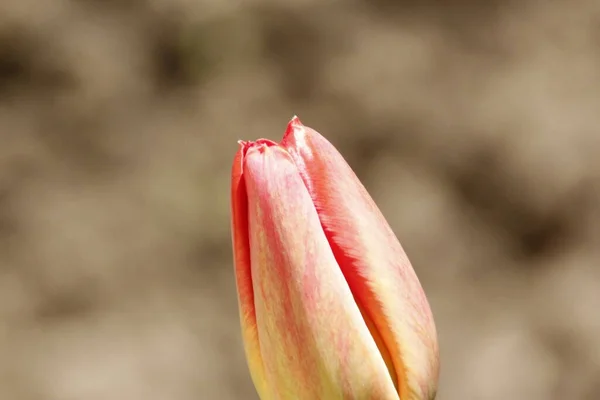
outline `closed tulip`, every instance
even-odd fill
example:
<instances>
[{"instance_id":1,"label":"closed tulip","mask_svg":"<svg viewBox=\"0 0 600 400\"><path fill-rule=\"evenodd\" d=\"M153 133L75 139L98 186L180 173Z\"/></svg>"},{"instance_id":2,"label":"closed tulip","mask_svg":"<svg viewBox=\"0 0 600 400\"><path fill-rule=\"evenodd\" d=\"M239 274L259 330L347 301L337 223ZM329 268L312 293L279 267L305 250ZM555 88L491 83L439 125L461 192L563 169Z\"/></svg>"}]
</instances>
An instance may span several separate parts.
<instances>
[{"instance_id":1,"label":"closed tulip","mask_svg":"<svg viewBox=\"0 0 600 400\"><path fill-rule=\"evenodd\" d=\"M250 143L242 141L233 163L231 195L232 229L235 269L243 342L252 379L261 400L371 399L376 400L432 400L436 393L439 367L437 335L430 307L418 279L397 238L369 194L340 154L324 137L294 117L290 122L280 144L263 138Z\"/></svg>"}]
</instances>

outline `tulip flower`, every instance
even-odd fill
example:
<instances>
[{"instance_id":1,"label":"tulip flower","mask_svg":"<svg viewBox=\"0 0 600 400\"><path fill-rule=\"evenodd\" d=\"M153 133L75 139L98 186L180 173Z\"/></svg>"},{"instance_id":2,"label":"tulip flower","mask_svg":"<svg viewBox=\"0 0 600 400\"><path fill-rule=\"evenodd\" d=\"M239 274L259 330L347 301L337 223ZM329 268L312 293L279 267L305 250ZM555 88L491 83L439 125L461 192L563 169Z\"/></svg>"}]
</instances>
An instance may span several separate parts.
<instances>
[{"instance_id":1,"label":"tulip flower","mask_svg":"<svg viewBox=\"0 0 600 400\"><path fill-rule=\"evenodd\" d=\"M373 200L339 152L321 135L294 117L289 123L282 141L278 143L267 139L242 142L233 162L231 191L232 233L236 281L243 342L252 379L261 400L371 399L376 400L432 400L436 393L439 367L437 335L430 307L417 277L401 245Z\"/></svg>"}]
</instances>

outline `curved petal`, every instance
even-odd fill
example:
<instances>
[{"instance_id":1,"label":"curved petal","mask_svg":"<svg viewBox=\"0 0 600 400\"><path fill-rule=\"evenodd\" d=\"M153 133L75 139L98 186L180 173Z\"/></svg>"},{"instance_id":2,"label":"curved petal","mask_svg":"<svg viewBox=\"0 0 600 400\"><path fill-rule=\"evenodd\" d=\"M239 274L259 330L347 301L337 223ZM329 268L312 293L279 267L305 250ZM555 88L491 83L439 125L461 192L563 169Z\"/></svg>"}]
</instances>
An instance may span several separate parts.
<instances>
[{"instance_id":1,"label":"curved petal","mask_svg":"<svg viewBox=\"0 0 600 400\"><path fill-rule=\"evenodd\" d=\"M349 399L398 400L398 395L385 364L365 323L329 246L310 196L289 154L279 146L263 142L249 147L244 164L244 178L247 187L251 268L260 350L264 364L270 399Z\"/></svg>"},{"instance_id":2,"label":"curved petal","mask_svg":"<svg viewBox=\"0 0 600 400\"><path fill-rule=\"evenodd\" d=\"M254 294L251 276L250 253L248 230L248 207L246 187L243 177L243 170L246 142L240 141L240 148L235 156L232 168L231 195L232 237L235 271L242 336L246 357L253 382L261 399L266 399L266 386L264 370L258 338L258 330L256 324L256 313L254 303Z\"/></svg>"},{"instance_id":3,"label":"curved petal","mask_svg":"<svg viewBox=\"0 0 600 400\"><path fill-rule=\"evenodd\" d=\"M300 172L317 210L321 223L336 259L357 302L362 308L366 318L371 320L391 357L398 384L398 391L402 400L418 400L433 399L436 394L439 368L437 334L429 305L419 281L397 238L372 199L349 166L333 145L315 131L302 125L296 116L289 124L281 145L288 150Z\"/></svg>"}]
</instances>

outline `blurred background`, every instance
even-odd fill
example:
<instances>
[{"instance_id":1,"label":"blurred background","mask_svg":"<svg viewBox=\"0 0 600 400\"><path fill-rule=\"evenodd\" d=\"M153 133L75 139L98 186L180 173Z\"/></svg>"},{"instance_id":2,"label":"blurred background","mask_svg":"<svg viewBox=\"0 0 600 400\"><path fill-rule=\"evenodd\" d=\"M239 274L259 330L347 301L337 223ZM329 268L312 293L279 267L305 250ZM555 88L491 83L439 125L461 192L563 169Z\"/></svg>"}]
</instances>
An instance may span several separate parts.
<instances>
[{"instance_id":1,"label":"blurred background","mask_svg":"<svg viewBox=\"0 0 600 400\"><path fill-rule=\"evenodd\" d=\"M256 400L240 340L229 231L229 174L238 139L280 138L292 114L328 137L344 155L373 195L406 249L430 299L439 331L442 368L438 400L554 399L598 400L600 389L600 2L594 0L448 1L187 0L1 0L0 5L0 400Z\"/></svg>"}]
</instances>

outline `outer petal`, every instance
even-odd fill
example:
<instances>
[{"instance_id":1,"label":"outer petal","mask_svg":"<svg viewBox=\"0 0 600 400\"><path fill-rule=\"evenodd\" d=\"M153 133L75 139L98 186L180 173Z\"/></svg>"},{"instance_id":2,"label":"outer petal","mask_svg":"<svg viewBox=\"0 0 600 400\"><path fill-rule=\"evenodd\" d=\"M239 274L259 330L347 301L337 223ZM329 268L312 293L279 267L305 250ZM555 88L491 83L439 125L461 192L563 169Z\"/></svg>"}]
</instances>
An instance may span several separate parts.
<instances>
[{"instance_id":1,"label":"outer petal","mask_svg":"<svg viewBox=\"0 0 600 400\"><path fill-rule=\"evenodd\" d=\"M349 166L333 145L315 131L306 127L295 117L289 124L282 143L294 160L310 193L329 243L352 292L363 311L366 320L371 320L376 330L375 336L380 335L386 348L383 352L389 351L397 378L399 395L402 400L418 400L433 399L436 395L439 368L437 334L429 305L418 279L398 240L374 202Z\"/></svg>"},{"instance_id":2,"label":"outer petal","mask_svg":"<svg viewBox=\"0 0 600 400\"><path fill-rule=\"evenodd\" d=\"M356 304L329 246L310 196L289 154L281 147L264 143L251 146L247 151L244 167L244 176L247 189L252 278L260 347L269 391L268 399L349 399L398 400L398 396L385 364Z\"/></svg>"},{"instance_id":3,"label":"outer petal","mask_svg":"<svg viewBox=\"0 0 600 400\"><path fill-rule=\"evenodd\" d=\"M258 338L258 331L256 323L256 313L254 303L254 293L252 284L250 260L250 247L248 232L248 207L246 187L243 177L243 168L246 143L240 141L240 148L234 159L232 170L231 203L232 227L232 236L235 270L242 335L246 356L253 382L261 399L267 399L265 376Z\"/></svg>"}]
</instances>

